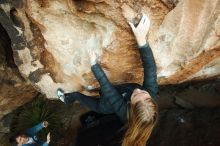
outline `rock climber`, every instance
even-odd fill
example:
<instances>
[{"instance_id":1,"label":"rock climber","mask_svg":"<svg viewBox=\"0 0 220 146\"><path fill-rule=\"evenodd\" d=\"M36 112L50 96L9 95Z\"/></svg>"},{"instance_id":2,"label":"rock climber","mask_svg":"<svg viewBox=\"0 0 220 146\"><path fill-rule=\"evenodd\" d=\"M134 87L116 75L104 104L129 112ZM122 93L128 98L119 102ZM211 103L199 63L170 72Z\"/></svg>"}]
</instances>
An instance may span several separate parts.
<instances>
[{"instance_id":1,"label":"rock climber","mask_svg":"<svg viewBox=\"0 0 220 146\"><path fill-rule=\"evenodd\" d=\"M100 85L100 98L95 97L87 96L78 92L66 93L60 88L57 91L57 97L63 102L67 104L76 101L78 101L90 109L98 113L106 114L110 114L115 113L126 126L126 131L122 142L122 146L145 146L146 143L153 129L158 118L158 111L156 102L157 98L158 86L157 81L156 66L153 54L148 42L145 39L150 27L150 21L149 17L145 14L143 14L141 19L137 26L130 22L128 22L133 32L137 42L141 57L144 70L144 81L142 86L136 83L129 83L121 85L113 86L109 81L106 75L99 64L97 62L97 58L95 52L89 51L90 62L91 64L91 69L93 73Z\"/></svg>"}]
</instances>

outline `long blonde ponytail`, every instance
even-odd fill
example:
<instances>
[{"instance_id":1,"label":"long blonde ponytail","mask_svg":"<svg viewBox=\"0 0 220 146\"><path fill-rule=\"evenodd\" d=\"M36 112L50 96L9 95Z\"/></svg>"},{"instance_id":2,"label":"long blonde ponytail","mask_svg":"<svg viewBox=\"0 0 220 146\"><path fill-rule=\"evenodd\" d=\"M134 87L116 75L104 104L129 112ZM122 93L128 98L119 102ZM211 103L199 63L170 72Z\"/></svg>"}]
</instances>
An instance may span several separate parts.
<instances>
[{"instance_id":1,"label":"long blonde ponytail","mask_svg":"<svg viewBox=\"0 0 220 146\"><path fill-rule=\"evenodd\" d=\"M153 100L152 98L142 101L138 101L135 105L131 105L131 108L129 112L130 117L129 117L127 125L128 128L125 134L123 141L122 146L145 146L147 141L149 138L157 121L158 118L157 105Z\"/></svg>"}]
</instances>

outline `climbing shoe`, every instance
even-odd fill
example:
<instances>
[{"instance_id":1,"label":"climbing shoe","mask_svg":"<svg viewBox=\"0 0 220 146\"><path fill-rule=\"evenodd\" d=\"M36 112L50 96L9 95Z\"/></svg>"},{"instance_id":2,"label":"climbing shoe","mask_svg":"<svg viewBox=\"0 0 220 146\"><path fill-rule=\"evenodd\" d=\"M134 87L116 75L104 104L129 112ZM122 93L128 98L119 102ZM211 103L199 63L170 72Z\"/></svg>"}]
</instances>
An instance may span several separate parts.
<instances>
[{"instance_id":1,"label":"climbing shoe","mask_svg":"<svg viewBox=\"0 0 220 146\"><path fill-rule=\"evenodd\" d=\"M64 92L61 88L58 88L56 92L58 99L60 99L63 103L65 98Z\"/></svg>"}]
</instances>

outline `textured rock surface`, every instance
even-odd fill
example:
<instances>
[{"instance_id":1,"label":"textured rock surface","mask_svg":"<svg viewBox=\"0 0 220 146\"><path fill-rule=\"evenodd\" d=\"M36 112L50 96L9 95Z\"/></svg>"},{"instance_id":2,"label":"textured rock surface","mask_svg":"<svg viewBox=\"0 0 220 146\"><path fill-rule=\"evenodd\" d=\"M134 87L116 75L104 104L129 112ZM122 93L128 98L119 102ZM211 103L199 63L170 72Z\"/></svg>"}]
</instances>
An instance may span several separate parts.
<instances>
[{"instance_id":1,"label":"textured rock surface","mask_svg":"<svg viewBox=\"0 0 220 146\"><path fill-rule=\"evenodd\" d=\"M13 110L27 102L31 100L37 93L37 92L31 84L26 82L19 72L19 71L15 64L14 63L12 55L12 50L10 44L10 40L2 26L0 24L0 34L1 32L0 41L0 119L5 115L9 113ZM2 131L1 127L0 128Z\"/></svg>"},{"instance_id":2,"label":"textured rock surface","mask_svg":"<svg viewBox=\"0 0 220 146\"><path fill-rule=\"evenodd\" d=\"M42 93L46 94L48 98L54 98L55 90L59 87L64 88L67 92L79 90L83 92L83 86L92 85L97 86L97 83L91 73L88 58L87 49L93 49L100 56L100 60L103 67L111 81L116 84L127 82L142 82L142 71L139 55L133 35L127 23L129 21L138 22L138 15L142 11L148 14L152 20L150 32L147 38L151 46L156 59L158 70L158 82L161 84L175 84L187 81L205 79L220 75L220 62L219 58L220 54L220 1L218 0L178 0L154 0L141 0L137 2L134 0L118 0L114 1L102 0L89 0L85 1L81 0L74 1L68 0L44 0L9 1L3 0L1 6L1 14L0 21L7 31L12 41L15 62L23 76L31 81Z\"/></svg>"}]
</instances>

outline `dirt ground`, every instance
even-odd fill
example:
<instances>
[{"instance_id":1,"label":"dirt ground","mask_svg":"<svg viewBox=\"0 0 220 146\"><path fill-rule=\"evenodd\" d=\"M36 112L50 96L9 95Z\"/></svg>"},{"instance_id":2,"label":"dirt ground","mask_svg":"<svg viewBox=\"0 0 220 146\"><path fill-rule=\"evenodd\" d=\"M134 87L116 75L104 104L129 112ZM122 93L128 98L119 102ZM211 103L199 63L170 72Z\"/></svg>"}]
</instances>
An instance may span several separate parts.
<instances>
[{"instance_id":1,"label":"dirt ground","mask_svg":"<svg viewBox=\"0 0 220 146\"><path fill-rule=\"evenodd\" d=\"M160 87L158 106L159 106L159 113L160 117L157 125L149 141L148 146L208 146L220 146L220 80L211 81L190 83L172 86L166 86ZM59 101L51 101L51 105L63 110L62 118L62 127L64 132L60 134L63 135L62 136L54 146L75 146L75 140L77 136L77 132L80 128L81 124L79 119L82 114L88 112L89 110L78 103L74 103L68 106L64 104ZM0 134L0 146L7 146L7 144L3 144L3 140L7 141L6 140L10 134L8 129L10 128L10 119L13 118L13 114L7 116L0 121L0 128L2 131Z\"/></svg>"},{"instance_id":2,"label":"dirt ground","mask_svg":"<svg viewBox=\"0 0 220 146\"><path fill-rule=\"evenodd\" d=\"M177 108L175 109L171 109L162 111L160 114L160 118L158 124L155 129L149 141L149 145L147 146L219 146L220 144L220 108L198 108L191 110Z\"/></svg>"}]
</instances>

